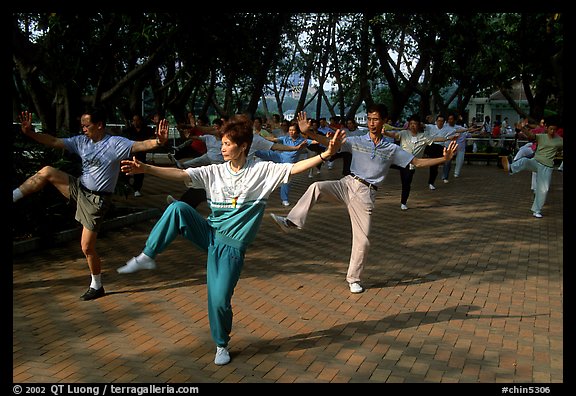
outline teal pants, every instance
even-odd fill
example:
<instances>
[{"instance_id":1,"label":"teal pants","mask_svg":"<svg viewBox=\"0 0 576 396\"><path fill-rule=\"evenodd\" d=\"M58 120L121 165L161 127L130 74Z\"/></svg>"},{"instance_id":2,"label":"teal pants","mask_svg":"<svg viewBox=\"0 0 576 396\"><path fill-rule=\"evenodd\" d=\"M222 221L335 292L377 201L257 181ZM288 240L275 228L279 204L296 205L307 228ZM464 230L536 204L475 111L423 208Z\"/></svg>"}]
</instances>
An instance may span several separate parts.
<instances>
[{"instance_id":1,"label":"teal pants","mask_svg":"<svg viewBox=\"0 0 576 396\"><path fill-rule=\"evenodd\" d=\"M245 248L240 242L230 239L218 233L208 224L207 220L188 204L180 201L176 201L169 205L150 233L143 251L147 256L154 258L160 253L164 251L177 236L181 235L207 253L207 280L208 314L212 338L218 346L224 347L228 345L231 333L233 316L231 300L235 287L239 279L244 262Z\"/></svg>"}]
</instances>

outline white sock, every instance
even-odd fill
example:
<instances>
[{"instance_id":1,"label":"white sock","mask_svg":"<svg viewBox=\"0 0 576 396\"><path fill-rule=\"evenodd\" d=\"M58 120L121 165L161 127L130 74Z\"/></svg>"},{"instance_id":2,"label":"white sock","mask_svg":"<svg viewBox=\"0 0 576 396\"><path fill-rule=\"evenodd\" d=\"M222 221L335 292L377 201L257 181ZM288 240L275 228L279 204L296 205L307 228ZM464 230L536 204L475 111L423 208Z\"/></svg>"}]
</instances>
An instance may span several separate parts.
<instances>
[{"instance_id":1,"label":"white sock","mask_svg":"<svg viewBox=\"0 0 576 396\"><path fill-rule=\"evenodd\" d=\"M102 287L101 274L96 275L92 274L91 276L92 280L90 286L92 288L97 290L101 288Z\"/></svg>"},{"instance_id":2,"label":"white sock","mask_svg":"<svg viewBox=\"0 0 576 396\"><path fill-rule=\"evenodd\" d=\"M152 258L146 255L142 252L141 254L136 257L136 260L141 263L144 263L154 261Z\"/></svg>"},{"instance_id":3,"label":"white sock","mask_svg":"<svg viewBox=\"0 0 576 396\"><path fill-rule=\"evenodd\" d=\"M22 198L23 198L23 194L19 188L17 188L13 190L13 202L15 202Z\"/></svg>"}]
</instances>

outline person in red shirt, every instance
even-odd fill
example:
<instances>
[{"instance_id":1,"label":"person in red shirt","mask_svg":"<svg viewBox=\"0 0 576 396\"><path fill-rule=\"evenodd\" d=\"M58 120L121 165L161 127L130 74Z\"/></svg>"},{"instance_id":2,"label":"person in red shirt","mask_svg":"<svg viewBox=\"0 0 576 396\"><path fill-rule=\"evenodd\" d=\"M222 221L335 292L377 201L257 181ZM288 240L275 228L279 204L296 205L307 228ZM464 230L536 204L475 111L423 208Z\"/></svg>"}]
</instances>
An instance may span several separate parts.
<instances>
[{"instance_id":1,"label":"person in red shirt","mask_svg":"<svg viewBox=\"0 0 576 396\"><path fill-rule=\"evenodd\" d=\"M499 138L501 134L501 129L500 122L498 121L496 121L493 126L492 131L491 133L493 138Z\"/></svg>"}]
</instances>

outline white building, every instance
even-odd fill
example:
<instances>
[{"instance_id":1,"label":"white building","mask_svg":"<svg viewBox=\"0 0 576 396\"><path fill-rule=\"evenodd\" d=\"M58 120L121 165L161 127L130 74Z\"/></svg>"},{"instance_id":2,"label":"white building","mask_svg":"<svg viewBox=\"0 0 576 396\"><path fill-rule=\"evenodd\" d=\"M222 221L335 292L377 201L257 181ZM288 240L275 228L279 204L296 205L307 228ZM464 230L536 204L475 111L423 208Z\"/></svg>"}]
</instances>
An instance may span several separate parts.
<instances>
[{"instance_id":1,"label":"white building","mask_svg":"<svg viewBox=\"0 0 576 396\"><path fill-rule=\"evenodd\" d=\"M291 109L293 110L288 110L283 113L283 115L284 119L288 121L292 121L295 117L295 110Z\"/></svg>"},{"instance_id":2,"label":"white building","mask_svg":"<svg viewBox=\"0 0 576 396\"><path fill-rule=\"evenodd\" d=\"M521 117L511 105L501 92L497 91L488 97L473 97L466 108L468 115L468 124L470 124L474 116L477 123L481 124L484 120L485 116L489 116L492 123L495 121L501 121L507 117L510 125L513 125L519 121ZM513 84L510 94L520 109L528 114L529 106L522 84L518 81Z\"/></svg>"}]
</instances>

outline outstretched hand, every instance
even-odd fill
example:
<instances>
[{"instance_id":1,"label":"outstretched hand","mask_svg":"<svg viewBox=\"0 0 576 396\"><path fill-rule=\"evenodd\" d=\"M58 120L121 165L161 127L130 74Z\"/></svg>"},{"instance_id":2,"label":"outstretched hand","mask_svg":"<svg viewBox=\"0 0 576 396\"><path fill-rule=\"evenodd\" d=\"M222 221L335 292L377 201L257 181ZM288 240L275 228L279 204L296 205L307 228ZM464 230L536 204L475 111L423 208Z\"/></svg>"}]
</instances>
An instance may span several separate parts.
<instances>
[{"instance_id":1,"label":"outstretched hand","mask_svg":"<svg viewBox=\"0 0 576 396\"><path fill-rule=\"evenodd\" d=\"M27 111L23 111L19 117L21 124L21 129L22 133L27 134L34 132L34 128L32 125L32 113Z\"/></svg>"},{"instance_id":2,"label":"outstretched hand","mask_svg":"<svg viewBox=\"0 0 576 396\"><path fill-rule=\"evenodd\" d=\"M121 163L121 171L127 175L131 175L143 173L145 172L144 167L145 169L146 164L136 159L134 156L132 160L122 160Z\"/></svg>"},{"instance_id":3,"label":"outstretched hand","mask_svg":"<svg viewBox=\"0 0 576 396\"><path fill-rule=\"evenodd\" d=\"M340 149L342 144L346 141L346 135L345 130L341 129L338 129L337 131L333 133L333 135L330 140L327 148L330 152L332 156L333 155L337 153Z\"/></svg>"},{"instance_id":4,"label":"outstretched hand","mask_svg":"<svg viewBox=\"0 0 576 396\"><path fill-rule=\"evenodd\" d=\"M308 142L309 141L305 140L300 143L300 144L296 146L296 150L294 151L298 151L306 148L308 144Z\"/></svg>"},{"instance_id":5,"label":"outstretched hand","mask_svg":"<svg viewBox=\"0 0 576 396\"><path fill-rule=\"evenodd\" d=\"M169 128L168 120L164 119L159 122L158 127L156 133L156 135L158 139L162 145L168 140Z\"/></svg>"},{"instance_id":6,"label":"outstretched hand","mask_svg":"<svg viewBox=\"0 0 576 396\"><path fill-rule=\"evenodd\" d=\"M444 147L443 154L444 159L447 161L453 158L458 146L458 143L454 140L453 140L449 143L448 147Z\"/></svg>"},{"instance_id":7,"label":"outstretched hand","mask_svg":"<svg viewBox=\"0 0 576 396\"><path fill-rule=\"evenodd\" d=\"M302 135L308 137L307 133L311 126L311 120L308 120L306 111L302 111L298 113L297 118L298 122L298 126Z\"/></svg>"}]
</instances>

